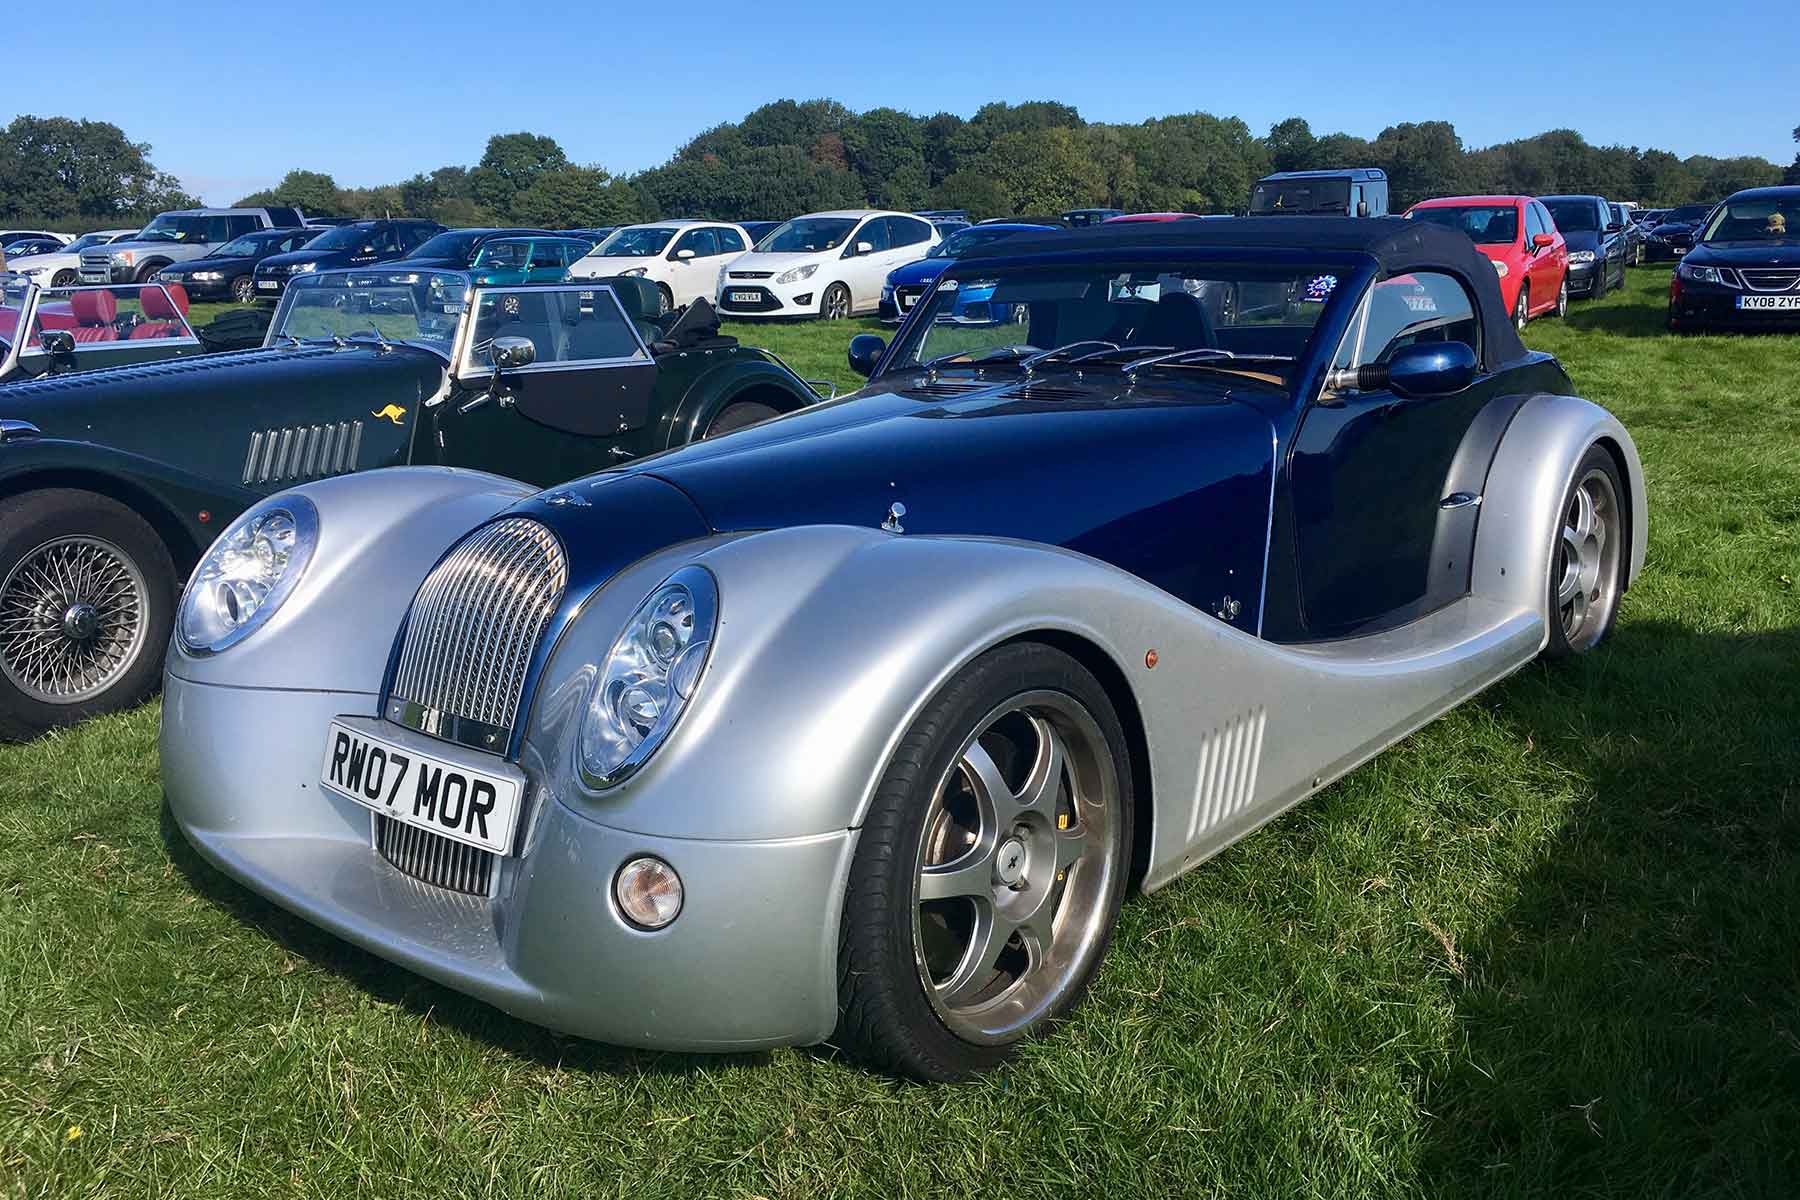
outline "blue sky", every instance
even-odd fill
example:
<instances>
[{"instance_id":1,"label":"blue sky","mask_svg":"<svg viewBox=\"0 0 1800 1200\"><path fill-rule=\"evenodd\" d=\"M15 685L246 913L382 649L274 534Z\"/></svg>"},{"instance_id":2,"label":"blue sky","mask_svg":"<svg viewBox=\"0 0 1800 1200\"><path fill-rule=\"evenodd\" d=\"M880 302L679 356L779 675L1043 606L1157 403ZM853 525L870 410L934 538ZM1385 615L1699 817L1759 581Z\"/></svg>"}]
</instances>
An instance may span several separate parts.
<instances>
[{"instance_id":1,"label":"blue sky","mask_svg":"<svg viewBox=\"0 0 1800 1200\"><path fill-rule=\"evenodd\" d=\"M1793 159L1792 129L1800 122L1800 24L1784 5L1740 5L1742 16L1664 0L1583 7L1520 1L1437 8L1347 2L1225 5L1043 0L1030 6L872 3L554 5L525 1L394 6L320 1L274 8L306 13L295 34L263 3L124 4L101 0L70 16L68 36L20 55L48 68L55 85L4 88L0 121L22 112L111 120L211 203L270 185L292 166L328 171L345 186L391 182L446 163L473 164L490 134L524 129L554 135L573 159L622 173L657 164L694 133L776 98L832 97L858 110L885 104L924 115L945 109L967 116L988 100L1054 99L1075 105L1087 119L1122 122L1193 110L1241 116L1257 135L1290 114L1306 117L1316 133L1341 130L1369 137L1396 120L1451 119L1470 148L1568 126L1598 144L1656 145L1679 154L1759 154L1784 163Z\"/></svg>"}]
</instances>

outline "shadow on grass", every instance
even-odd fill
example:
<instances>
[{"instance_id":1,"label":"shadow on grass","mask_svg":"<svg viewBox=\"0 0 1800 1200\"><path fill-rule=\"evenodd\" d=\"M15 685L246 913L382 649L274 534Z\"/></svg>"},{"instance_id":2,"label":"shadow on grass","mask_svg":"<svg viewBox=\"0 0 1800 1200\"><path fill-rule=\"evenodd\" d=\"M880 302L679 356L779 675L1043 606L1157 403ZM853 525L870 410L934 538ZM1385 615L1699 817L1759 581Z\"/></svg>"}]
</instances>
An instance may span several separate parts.
<instances>
[{"instance_id":1,"label":"shadow on grass","mask_svg":"<svg viewBox=\"0 0 1800 1200\"><path fill-rule=\"evenodd\" d=\"M633 1050L557 1033L532 1024L413 973L315 927L231 879L201 857L182 835L165 799L160 814L160 834L170 860L197 893L250 928L377 999L404 1007L410 1013L542 1066L585 1072L687 1076L706 1070L758 1064L769 1058L767 1052L705 1055Z\"/></svg>"},{"instance_id":2,"label":"shadow on grass","mask_svg":"<svg viewBox=\"0 0 1800 1200\"><path fill-rule=\"evenodd\" d=\"M1645 305L1641 303L1618 304L1578 302L1572 305L1564 321L1573 330L1606 334L1626 338L1668 337L1666 307Z\"/></svg>"},{"instance_id":3,"label":"shadow on grass","mask_svg":"<svg viewBox=\"0 0 1800 1200\"><path fill-rule=\"evenodd\" d=\"M1800 685L1800 628L1744 637L1698 635L1673 624L1625 625L1605 650L1570 665L1530 668L1499 691L1498 711L1547 763L1591 794L1572 811L1549 854L1525 875L1505 919L1464 941L1458 1011L1467 1050L1427 1082L1420 1104L1434 1119L1419 1171L1440 1195L1791 1196L1800 1177Z\"/></svg>"}]
</instances>

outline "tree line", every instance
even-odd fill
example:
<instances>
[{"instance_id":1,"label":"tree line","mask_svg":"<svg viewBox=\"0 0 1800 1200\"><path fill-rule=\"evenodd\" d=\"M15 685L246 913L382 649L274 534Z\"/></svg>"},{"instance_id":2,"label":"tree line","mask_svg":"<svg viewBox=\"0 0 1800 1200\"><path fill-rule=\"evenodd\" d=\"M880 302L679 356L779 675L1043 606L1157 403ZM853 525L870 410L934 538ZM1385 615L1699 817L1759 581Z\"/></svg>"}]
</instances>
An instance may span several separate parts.
<instances>
[{"instance_id":1,"label":"tree line","mask_svg":"<svg viewBox=\"0 0 1800 1200\"><path fill-rule=\"evenodd\" d=\"M833 100L776 101L698 134L662 165L625 177L572 161L552 137L526 132L496 134L473 166L449 165L389 185L341 188L328 172L296 168L271 189L240 198L239 205L292 204L318 214L420 216L452 225L512 224L556 228L590 227L684 215L767 220L833 207L962 208L979 217L1051 213L1082 206L1217 213L1242 212L1253 181L1271 171L1367 165L1387 171L1395 210L1429 196L1476 192L1541 194L1588 192L1659 206L1714 200L1743 187L1800 181L1800 154L1787 169L1760 157L1677 156L1663 149L1594 145L1567 129L1469 150L1449 121L1401 122L1370 139L1342 132L1315 134L1303 118L1280 120L1259 138L1241 119L1196 112L1125 124L1086 122L1074 107L1056 102L989 103L967 119L949 112L923 117L883 106L858 113ZM24 216L67 226L134 219L196 202L115 125L21 115L0 131L0 221L20 225Z\"/></svg>"}]
</instances>

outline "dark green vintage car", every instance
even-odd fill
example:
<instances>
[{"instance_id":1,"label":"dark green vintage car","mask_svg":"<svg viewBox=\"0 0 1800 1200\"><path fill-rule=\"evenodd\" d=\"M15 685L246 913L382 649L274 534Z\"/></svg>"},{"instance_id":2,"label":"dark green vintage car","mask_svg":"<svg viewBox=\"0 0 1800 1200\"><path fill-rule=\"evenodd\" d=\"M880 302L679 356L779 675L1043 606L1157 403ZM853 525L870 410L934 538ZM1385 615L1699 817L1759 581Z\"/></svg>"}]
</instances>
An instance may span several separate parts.
<instances>
[{"instance_id":1,"label":"dark green vintage car","mask_svg":"<svg viewBox=\"0 0 1800 1200\"><path fill-rule=\"evenodd\" d=\"M300 276L286 291L264 347L62 376L0 388L0 737L15 739L135 703L156 686L181 581L215 534L258 498L306 480L405 464L471 466L543 487L804 407L820 395L771 354L720 335L716 318L703 302L658 319L656 290L630 277L568 285L476 286L465 273L383 267Z\"/></svg>"},{"instance_id":2,"label":"dark green vintage car","mask_svg":"<svg viewBox=\"0 0 1800 1200\"><path fill-rule=\"evenodd\" d=\"M0 273L0 385L47 376L201 354L207 347L187 321L187 296L181 288L155 283L86 287L41 288L23 275Z\"/></svg>"}]
</instances>

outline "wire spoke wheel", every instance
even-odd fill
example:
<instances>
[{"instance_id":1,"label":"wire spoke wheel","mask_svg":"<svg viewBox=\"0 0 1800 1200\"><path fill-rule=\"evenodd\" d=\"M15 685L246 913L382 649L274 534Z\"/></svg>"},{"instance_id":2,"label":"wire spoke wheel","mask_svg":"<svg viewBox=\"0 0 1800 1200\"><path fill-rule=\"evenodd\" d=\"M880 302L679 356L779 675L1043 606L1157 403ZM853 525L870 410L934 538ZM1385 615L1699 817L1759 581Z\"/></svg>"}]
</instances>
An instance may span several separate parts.
<instances>
[{"instance_id":1,"label":"wire spoke wheel","mask_svg":"<svg viewBox=\"0 0 1800 1200\"><path fill-rule=\"evenodd\" d=\"M127 554L111 542L88 536L64 536L45 543L26 554L0 584L0 672L26 696L46 704L78 704L99 695L119 680L141 656L146 640L149 587L142 572Z\"/></svg>"},{"instance_id":2,"label":"wire spoke wheel","mask_svg":"<svg viewBox=\"0 0 1800 1200\"><path fill-rule=\"evenodd\" d=\"M980 721L934 792L923 826L914 891L913 942L917 971L933 1010L952 1032L972 1042L997 1045L1021 1038L1085 977L1110 928L1119 825L1116 764L1098 724L1082 705L1061 691L1032 691L1006 700Z\"/></svg>"},{"instance_id":3,"label":"wire spoke wheel","mask_svg":"<svg viewBox=\"0 0 1800 1200\"><path fill-rule=\"evenodd\" d=\"M1556 590L1555 598L1564 637L1572 650L1584 650L1597 643L1608 627L1617 599L1620 557L1623 546L1623 524L1616 489L1610 476L1601 469L1589 469L1574 487L1565 506L1553 567Z\"/></svg>"}]
</instances>

